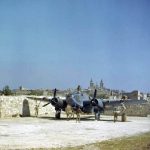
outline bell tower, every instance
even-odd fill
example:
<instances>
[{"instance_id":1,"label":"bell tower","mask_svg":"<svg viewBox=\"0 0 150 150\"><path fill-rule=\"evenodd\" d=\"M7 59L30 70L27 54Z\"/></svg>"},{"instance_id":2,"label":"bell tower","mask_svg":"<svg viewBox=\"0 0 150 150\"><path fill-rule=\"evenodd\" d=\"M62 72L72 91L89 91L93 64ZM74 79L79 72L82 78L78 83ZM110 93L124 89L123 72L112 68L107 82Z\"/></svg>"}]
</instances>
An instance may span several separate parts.
<instances>
[{"instance_id":1,"label":"bell tower","mask_svg":"<svg viewBox=\"0 0 150 150\"><path fill-rule=\"evenodd\" d=\"M104 84L102 79L100 82L100 89L104 89Z\"/></svg>"},{"instance_id":2,"label":"bell tower","mask_svg":"<svg viewBox=\"0 0 150 150\"><path fill-rule=\"evenodd\" d=\"M90 89L93 89L94 87L94 83L91 77L90 84Z\"/></svg>"}]
</instances>

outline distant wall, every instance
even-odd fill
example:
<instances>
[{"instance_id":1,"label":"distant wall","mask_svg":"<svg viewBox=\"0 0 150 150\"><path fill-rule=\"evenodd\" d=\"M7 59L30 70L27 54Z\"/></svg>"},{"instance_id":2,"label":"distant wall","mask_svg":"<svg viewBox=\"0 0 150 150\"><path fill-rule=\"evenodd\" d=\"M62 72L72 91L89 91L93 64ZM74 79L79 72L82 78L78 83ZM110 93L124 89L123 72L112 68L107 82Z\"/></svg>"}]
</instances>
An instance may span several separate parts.
<instances>
[{"instance_id":1,"label":"distant wall","mask_svg":"<svg viewBox=\"0 0 150 150\"><path fill-rule=\"evenodd\" d=\"M127 110L126 108L126 114L129 116L140 116L144 117L145 116L150 115L150 103L149 103L145 105L134 105L126 106ZM108 110L110 111L105 111L104 114L107 115L112 115L113 114L113 110Z\"/></svg>"},{"instance_id":2,"label":"distant wall","mask_svg":"<svg viewBox=\"0 0 150 150\"><path fill-rule=\"evenodd\" d=\"M22 116L26 117L31 116L35 116L35 108L36 104L37 104L41 103L40 104L39 107L39 115L54 115L55 112L54 107L50 106L52 105L45 106L47 107L43 107L41 106L45 104L46 103L34 100L32 100L25 97L27 96L0 96L0 118L13 117Z\"/></svg>"}]
</instances>

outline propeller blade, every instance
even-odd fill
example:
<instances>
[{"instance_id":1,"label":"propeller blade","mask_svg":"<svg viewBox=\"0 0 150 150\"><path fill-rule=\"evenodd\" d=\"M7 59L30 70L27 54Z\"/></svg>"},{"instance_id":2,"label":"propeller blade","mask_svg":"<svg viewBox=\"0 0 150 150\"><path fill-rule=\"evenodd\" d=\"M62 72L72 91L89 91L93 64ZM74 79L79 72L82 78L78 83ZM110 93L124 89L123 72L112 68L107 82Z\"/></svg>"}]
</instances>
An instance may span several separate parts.
<instances>
[{"instance_id":1,"label":"propeller blade","mask_svg":"<svg viewBox=\"0 0 150 150\"><path fill-rule=\"evenodd\" d=\"M54 97L53 95L54 99L56 97L56 93L57 89L55 87L54 92Z\"/></svg>"},{"instance_id":2,"label":"propeller blade","mask_svg":"<svg viewBox=\"0 0 150 150\"><path fill-rule=\"evenodd\" d=\"M97 91L96 89L95 89L93 97L91 100L92 105L94 106L98 105L98 100L96 99Z\"/></svg>"},{"instance_id":3,"label":"propeller blade","mask_svg":"<svg viewBox=\"0 0 150 150\"><path fill-rule=\"evenodd\" d=\"M44 107L50 104L50 102L48 103L43 105L42 107Z\"/></svg>"},{"instance_id":4,"label":"propeller blade","mask_svg":"<svg viewBox=\"0 0 150 150\"><path fill-rule=\"evenodd\" d=\"M95 99L97 94L97 90L95 88L93 99Z\"/></svg>"},{"instance_id":5,"label":"propeller blade","mask_svg":"<svg viewBox=\"0 0 150 150\"><path fill-rule=\"evenodd\" d=\"M51 99L47 99L50 101L46 104L42 106L44 107L51 103L53 106L57 104L58 100L56 97L57 88L56 90L56 88L54 89L53 98ZM48 98L43 98L43 100L46 99Z\"/></svg>"}]
</instances>

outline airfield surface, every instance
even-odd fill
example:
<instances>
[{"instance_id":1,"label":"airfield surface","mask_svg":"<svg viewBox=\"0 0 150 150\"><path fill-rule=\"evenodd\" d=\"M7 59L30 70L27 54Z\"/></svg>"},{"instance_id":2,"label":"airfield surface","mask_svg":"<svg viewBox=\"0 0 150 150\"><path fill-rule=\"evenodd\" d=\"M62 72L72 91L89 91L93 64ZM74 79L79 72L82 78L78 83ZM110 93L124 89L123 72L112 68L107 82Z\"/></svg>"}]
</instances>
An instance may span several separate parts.
<instances>
[{"instance_id":1,"label":"airfield surface","mask_svg":"<svg viewBox=\"0 0 150 150\"><path fill-rule=\"evenodd\" d=\"M76 121L74 120L67 121L64 117L60 120L56 120L51 117L29 118L20 118L4 119L0 119L0 149L14 149L37 148L46 148L59 147L74 146L97 142L119 137L135 135L135 134L142 133L150 131L150 117L129 117L127 122L120 122L113 123L113 116L102 116L100 121L95 121L94 118L88 117L82 118L80 123L76 123Z\"/></svg>"}]
</instances>

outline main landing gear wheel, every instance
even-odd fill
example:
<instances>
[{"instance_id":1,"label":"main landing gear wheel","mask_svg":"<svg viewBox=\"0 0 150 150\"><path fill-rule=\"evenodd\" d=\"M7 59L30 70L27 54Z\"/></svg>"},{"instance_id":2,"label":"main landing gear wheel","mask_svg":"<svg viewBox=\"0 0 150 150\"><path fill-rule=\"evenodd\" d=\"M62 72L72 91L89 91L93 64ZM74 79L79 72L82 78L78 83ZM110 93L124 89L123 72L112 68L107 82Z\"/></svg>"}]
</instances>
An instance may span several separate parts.
<instances>
[{"instance_id":1,"label":"main landing gear wheel","mask_svg":"<svg viewBox=\"0 0 150 150\"><path fill-rule=\"evenodd\" d=\"M60 116L61 112L60 111L56 111L55 117L56 119L60 119Z\"/></svg>"}]
</instances>

